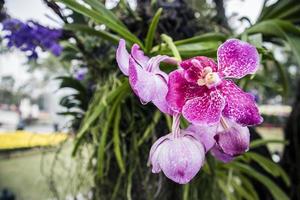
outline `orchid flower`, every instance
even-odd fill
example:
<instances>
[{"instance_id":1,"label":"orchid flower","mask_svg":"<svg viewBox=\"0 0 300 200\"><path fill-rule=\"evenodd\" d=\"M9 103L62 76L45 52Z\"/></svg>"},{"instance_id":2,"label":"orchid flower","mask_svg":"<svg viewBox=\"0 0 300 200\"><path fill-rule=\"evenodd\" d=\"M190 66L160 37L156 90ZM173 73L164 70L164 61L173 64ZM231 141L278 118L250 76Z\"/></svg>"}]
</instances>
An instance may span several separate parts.
<instances>
[{"instance_id":1,"label":"orchid flower","mask_svg":"<svg viewBox=\"0 0 300 200\"><path fill-rule=\"evenodd\" d=\"M168 106L166 101L166 97L168 90L167 84L168 80L168 75L164 72L160 70L159 66L160 62L164 62L173 64L177 64L177 60L165 55L158 55L154 57L150 58L144 55L143 51L141 51L139 46L136 43L132 46L130 55L127 51L125 41L121 39L116 53L116 57L118 65L123 74L129 77L129 82L134 92L140 99L143 104L151 102L161 111L168 114L172 114L172 110Z\"/></svg>"},{"instance_id":2,"label":"orchid flower","mask_svg":"<svg viewBox=\"0 0 300 200\"><path fill-rule=\"evenodd\" d=\"M158 173L161 171L170 179L180 184L184 184L189 182L198 172L202 166L204 162L205 154L205 150L203 145L193 136L194 134L189 131L185 130L181 130L179 127L179 114L173 118L173 127L171 133L160 138L155 142L151 148L149 158L149 162L152 166L152 173Z\"/></svg>"},{"instance_id":3,"label":"orchid flower","mask_svg":"<svg viewBox=\"0 0 300 200\"><path fill-rule=\"evenodd\" d=\"M196 57L180 62L181 69L176 70L170 73L168 85L169 90L166 98L169 106L176 112L181 113L191 123L203 125L210 125L218 123L223 116L235 121L240 124L245 126L258 124L262 122L262 118L259 113L256 105L253 96L244 92L231 80L226 79L231 78L239 79L248 74L254 74L259 67L259 56L255 47L245 42L235 39L230 39L221 45L217 51L218 61L217 65L213 59L201 56Z\"/></svg>"},{"instance_id":4,"label":"orchid flower","mask_svg":"<svg viewBox=\"0 0 300 200\"><path fill-rule=\"evenodd\" d=\"M226 163L232 161L235 157L240 155L248 151L250 142L250 137L249 128L242 126L235 122L227 118L223 118L218 124L211 126L206 126L208 125L203 126L192 124L186 129L191 132L195 138L199 141L203 143L206 151L210 151L213 156L222 161Z\"/></svg>"}]
</instances>

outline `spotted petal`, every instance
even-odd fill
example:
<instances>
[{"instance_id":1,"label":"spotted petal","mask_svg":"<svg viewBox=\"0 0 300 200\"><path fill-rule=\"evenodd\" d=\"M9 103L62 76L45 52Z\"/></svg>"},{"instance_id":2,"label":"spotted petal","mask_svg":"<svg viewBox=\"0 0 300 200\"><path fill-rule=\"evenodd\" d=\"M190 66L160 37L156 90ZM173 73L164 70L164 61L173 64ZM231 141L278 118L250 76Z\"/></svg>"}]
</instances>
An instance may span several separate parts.
<instances>
[{"instance_id":1,"label":"spotted petal","mask_svg":"<svg viewBox=\"0 0 300 200\"><path fill-rule=\"evenodd\" d=\"M228 118L233 120L240 124L245 126L256 125L262 123L263 120L259 113L258 109L255 103L254 97L251 94L243 92L233 81L223 80L222 84L221 84L218 88L222 95L225 99L226 103L225 107L223 111L223 115Z\"/></svg>"},{"instance_id":2,"label":"spotted petal","mask_svg":"<svg viewBox=\"0 0 300 200\"><path fill-rule=\"evenodd\" d=\"M190 122L195 124L204 125L210 125L218 123L220 120L221 114L225 104L224 98L222 97L216 89L209 89L205 87L202 88L206 88L206 91L202 93L202 95L187 101L185 105L183 107L182 113L185 118Z\"/></svg>"},{"instance_id":3,"label":"spotted petal","mask_svg":"<svg viewBox=\"0 0 300 200\"><path fill-rule=\"evenodd\" d=\"M218 72L227 78L236 78L238 79L243 77L248 74L252 74L256 72L259 66L259 55L255 47L245 42L235 39L229 39L219 47L217 54L218 54Z\"/></svg>"},{"instance_id":4,"label":"spotted petal","mask_svg":"<svg viewBox=\"0 0 300 200\"><path fill-rule=\"evenodd\" d=\"M124 75L128 76L129 62L129 54L126 49L126 44L124 39L120 39L118 47L116 53L116 58L118 65L120 69Z\"/></svg>"},{"instance_id":5,"label":"spotted petal","mask_svg":"<svg viewBox=\"0 0 300 200\"><path fill-rule=\"evenodd\" d=\"M198 96L201 96L204 90L206 90L205 87L201 87L196 84L186 81L183 70L175 70L169 74L168 89L167 97L166 97L169 107L173 109L173 110L177 112L181 112L183 107L187 100L191 99Z\"/></svg>"},{"instance_id":6,"label":"spotted petal","mask_svg":"<svg viewBox=\"0 0 300 200\"><path fill-rule=\"evenodd\" d=\"M210 67L214 72L217 71L217 66L213 59L202 56L198 56L182 61L180 64L180 68L181 66L184 70L184 76L187 81L196 83L199 78L201 78L201 76L205 67Z\"/></svg>"}]
</instances>

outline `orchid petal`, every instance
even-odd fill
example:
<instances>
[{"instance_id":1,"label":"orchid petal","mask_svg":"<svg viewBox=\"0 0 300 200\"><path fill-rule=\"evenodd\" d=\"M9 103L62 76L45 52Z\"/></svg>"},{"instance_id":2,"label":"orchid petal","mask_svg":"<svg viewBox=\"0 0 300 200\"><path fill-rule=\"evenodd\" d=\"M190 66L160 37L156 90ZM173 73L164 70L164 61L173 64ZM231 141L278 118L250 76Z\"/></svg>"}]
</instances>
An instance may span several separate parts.
<instances>
[{"instance_id":1,"label":"orchid petal","mask_svg":"<svg viewBox=\"0 0 300 200\"><path fill-rule=\"evenodd\" d=\"M118 47L116 53L116 60L118 65L120 69L124 75L128 76L129 62L129 54L126 49L126 44L124 39L120 39Z\"/></svg>"},{"instance_id":2,"label":"orchid petal","mask_svg":"<svg viewBox=\"0 0 300 200\"><path fill-rule=\"evenodd\" d=\"M236 156L241 154L245 152L249 149L250 137L249 131L247 127L234 128L234 127L219 133L214 137L216 141L217 144L224 153L229 155L232 156Z\"/></svg>"},{"instance_id":3,"label":"orchid petal","mask_svg":"<svg viewBox=\"0 0 300 200\"><path fill-rule=\"evenodd\" d=\"M158 156L160 155L161 149L161 144L167 140L169 140L171 136L171 134L169 134L159 138L152 146L150 150L148 162L148 164L151 164L152 166L152 173L159 173L161 170L160 165L159 167Z\"/></svg>"},{"instance_id":4,"label":"orchid petal","mask_svg":"<svg viewBox=\"0 0 300 200\"><path fill-rule=\"evenodd\" d=\"M233 120L242 125L248 126L251 125L256 125L262 123L263 119L260 115L253 96L251 94L243 92L233 81L223 80L222 84L218 87L218 88L222 95L225 99L226 103L225 107L223 111L223 115Z\"/></svg>"},{"instance_id":5,"label":"orchid petal","mask_svg":"<svg viewBox=\"0 0 300 200\"><path fill-rule=\"evenodd\" d=\"M215 141L214 136L216 135L217 131L217 129L219 125L215 125L211 126L205 125L201 126L199 125L191 124L186 130L191 132L194 137L204 145L205 149L206 153L207 152L215 145Z\"/></svg>"},{"instance_id":6,"label":"orchid petal","mask_svg":"<svg viewBox=\"0 0 300 200\"><path fill-rule=\"evenodd\" d=\"M245 42L235 39L229 39L218 48L218 69L219 73L223 75L223 77L230 78L236 78L238 79L243 77L248 74L254 74L259 67L259 55L255 47Z\"/></svg>"},{"instance_id":7,"label":"orchid petal","mask_svg":"<svg viewBox=\"0 0 300 200\"><path fill-rule=\"evenodd\" d=\"M201 87L195 84L187 82L183 75L183 70L175 70L169 74L168 89L168 91L166 99L170 108L177 112L181 112L184 105L186 101L193 98L201 95L204 90L206 90L205 87Z\"/></svg>"},{"instance_id":8,"label":"orchid petal","mask_svg":"<svg viewBox=\"0 0 300 200\"><path fill-rule=\"evenodd\" d=\"M210 153L216 158L221 161L225 163L231 162L234 158L234 156L229 156L231 155L226 154L223 152L222 151L218 146L214 146L211 150Z\"/></svg>"},{"instance_id":9,"label":"orchid petal","mask_svg":"<svg viewBox=\"0 0 300 200\"><path fill-rule=\"evenodd\" d=\"M204 125L210 125L218 123L220 121L221 113L225 105L225 101L224 99L219 93L216 89L207 89L207 91L203 93L199 96L187 101L185 105L183 106L182 113L185 118L190 122L195 124Z\"/></svg>"},{"instance_id":10,"label":"orchid petal","mask_svg":"<svg viewBox=\"0 0 300 200\"><path fill-rule=\"evenodd\" d=\"M171 108L170 109L167 103L166 98L168 92L168 88L167 83L164 78L159 75L155 75L154 77L155 91L153 94L152 102L161 112L172 115L173 112Z\"/></svg>"},{"instance_id":11,"label":"orchid petal","mask_svg":"<svg viewBox=\"0 0 300 200\"><path fill-rule=\"evenodd\" d=\"M165 175L172 180L180 184L184 184L189 182L198 172L203 164L205 155L204 147L200 144L197 140L190 136L186 136L184 137L174 138L172 141L164 143L162 148L160 152L159 160L160 166Z\"/></svg>"},{"instance_id":12,"label":"orchid petal","mask_svg":"<svg viewBox=\"0 0 300 200\"><path fill-rule=\"evenodd\" d=\"M147 103L151 101L156 91L155 76L155 75L151 73L146 71L139 66L132 57L130 57L129 62L129 82L132 88L136 95L140 98L143 103Z\"/></svg>"},{"instance_id":13,"label":"orchid petal","mask_svg":"<svg viewBox=\"0 0 300 200\"><path fill-rule=\"evenodd\" d=\"M197 56L180 62L180 67L181 67L186 70L190 68L191 67L196 67L201 71L206 67L210 67L214 73L215 72L217 71L217 65L213 59L207 57L201 56Z\"/></svg>"},{"instance_id":14,"label":"orchid petal","mask_svg":"<svg viewBox=\"0 0 300 200\"><path fill-rule=\"evenodd\" d=\"M134 44L131 49L131 55L135 60L142 68L146 69L148 61L149 61L149 57L145 56L143 51L141 50L140 49L139 45L135 44Z\"/></svg>"},{"instance_id":15,"label":"orchid petal","mask_svg":"<svg viewBox=\"0 0 300 200\"><path fill-rule=\"evenodd\" d=\"M197 56L187 60L182 61L180 64L180 65L184 70L184 76L187 81L196 83L199 78L201 78L201 76L203 72L206 67L210 67L211 68L213 72L217 71L217 66L213 59L201 56Z\"/></svg>"}]
</instances>

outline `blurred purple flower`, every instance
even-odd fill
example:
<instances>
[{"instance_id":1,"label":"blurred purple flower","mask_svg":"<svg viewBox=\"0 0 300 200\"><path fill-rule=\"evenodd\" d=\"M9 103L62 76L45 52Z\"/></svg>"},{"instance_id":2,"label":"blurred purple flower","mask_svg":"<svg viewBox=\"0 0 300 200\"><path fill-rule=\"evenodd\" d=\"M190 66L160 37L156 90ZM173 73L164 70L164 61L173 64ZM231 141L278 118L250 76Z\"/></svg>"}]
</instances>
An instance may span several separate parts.
<instances>
[{"instance_id":1,"label":"blurred purple flower","mask_svg":"<svg viewBox=\"0 0 300 200\"><path fill-rule=\"evenodd\" d=\"M76 79L80 81L83 80L88 72L88 69L86 68L80 68L75 71L75 76L74 74L75 78Z\"/></svg>"},{"instance_id":2,"label":"blurred purple flower","mask_svg":"<svg viewBox=\"0 0 300 200\"><path fill-rule=\"evenodd\" d=\"M25 23L17 19L7 19L2 22L3 27L3 31L5 31L4 38L8 39L7 47L12 47L14 46L25 52L29 52L28 59L37 59L38 55L36 50L38 46L44 51L49 51L56 56L60 55L62 51L62 47L59 45L58 40L62 34L62 30L58 29L52 29L43 26L33 21L29 21Z\"/></svg>"}]
</instances>

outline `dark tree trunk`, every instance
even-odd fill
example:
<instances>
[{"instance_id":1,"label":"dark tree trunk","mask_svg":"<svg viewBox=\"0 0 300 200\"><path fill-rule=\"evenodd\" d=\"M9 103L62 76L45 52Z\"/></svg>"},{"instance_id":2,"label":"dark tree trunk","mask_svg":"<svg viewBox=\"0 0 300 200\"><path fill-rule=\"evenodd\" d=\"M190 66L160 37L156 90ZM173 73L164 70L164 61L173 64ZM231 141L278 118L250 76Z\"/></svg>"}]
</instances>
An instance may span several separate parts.
<instances>
[{"instance_id":1,"label":"dark tree trunk","mask_svg":"<svg viewBox=\"0 0 300 200\"><path fill-rule=\"evenodd\" d=\"M284 169L288 174L290 178L291 182L291 187L286 191L290 193L291 200L292 199L300 199L300 158L300 115L300 79L298 82L298 88L294 105L291 113L286 124L285 131L285 138L289 143L290 144L285 147L281 164Z\"/></svg>"}]
</instances>

